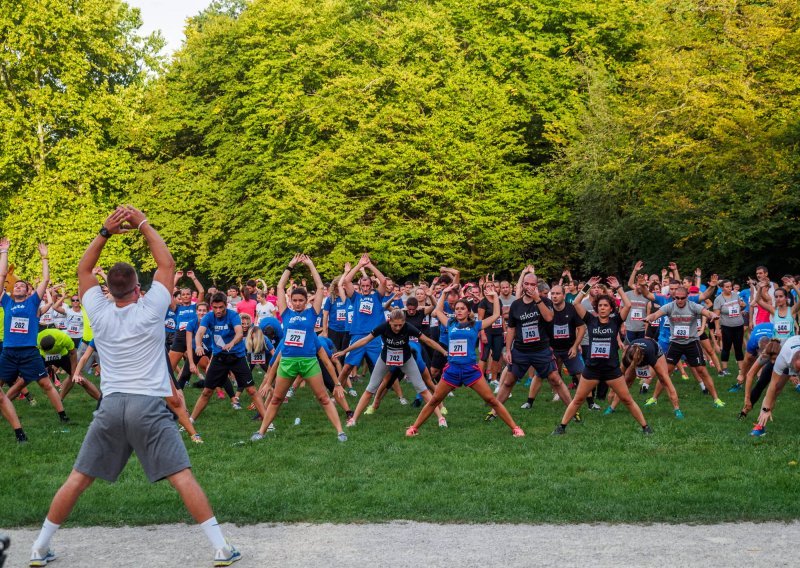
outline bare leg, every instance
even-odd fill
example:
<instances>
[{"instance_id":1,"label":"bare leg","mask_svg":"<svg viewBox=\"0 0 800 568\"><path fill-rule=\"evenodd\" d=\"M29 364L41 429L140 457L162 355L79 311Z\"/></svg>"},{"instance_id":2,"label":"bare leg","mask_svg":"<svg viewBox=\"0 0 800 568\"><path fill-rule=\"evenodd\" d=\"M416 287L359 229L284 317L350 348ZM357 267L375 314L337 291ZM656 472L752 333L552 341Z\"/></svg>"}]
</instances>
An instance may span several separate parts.
<instances>
[{"instance_id":1,"label":"bare leg","mask_svg":"<svg viewBox=\"0 0 800 568\"><path fill-rule=\"evenodd\" d=\"M322 408L325 412L329 420L336 430L337 434L342 431L341 421L335 406L331 402L327 392L325 388L321 373L307 379L306 381L312 390Z\"/></svg>"},{"instance_id":2,"label":"bare leg","mask_svg":"<svg viewBox=\"0 0 800 568\"><path fill-rule=\"evenodd\" d=\"M434 408L440 404L454 388L442 379L437 385L434 393L431 398L422 408L418 417L412 426L416 428L421 427L434 411Z\"/></svg>"},{"instance_id":3,"label":"bare leg","mask_svg":"<svg viewBox=\"0 0 800 568\"><path fill-rule=\"evenodd\" d=\"M191 469L187 468L179 472L167 477L172 486L176 489L190 514L197 523L202 523L214 516L213 512L206 495L192 474Z\"/></svg>"},{"instance_id":4,"label":"bare leg","mask_svg":"<svg viewBox=\"0 0 800 568\"><path fill-rule=\"evenodd\" d=\"M567 406L560 423L566 425L576 415L586 398L591 395L592 392L599 382L595 380L588 380L582 377L575 392L575 396Z\"/></svg>"},{"instance_id":5,"label":"bare leg","mask_svg":"<svg viewBox=\"0 0 800 568\"><path fill-rule=\"evenodd\" d=\"M512 430L518 427L508 411L503 404L502 405L493 394L489 386L482 378L474 382L469 386L490 406L497 416L501 418Z\"/></svg>"},{"instance_id":6,"label":"bare leg","mask_svg":"<svg viewBox=\"0 0 800 568\"><path fill-rule=\"evenodd\" d=\"M620 399L627 407L634 419L643 427L647 425L647 423L640 408L630 394L623 378L619 377L620 378L608 381L607 382L610 388L614 390Z\"/></svg>"},{"instance_id":7,"label":"bare leg","mask_svg":"<svg viewBox=\"0 0 800 568\"><path fill-rule=\"evenodd\" d=\"M56 493L52 501L46 518L53 523L60 525L65 521L82 493L93 483L94 478L79 472L73 469L67 479L61 487Z\"/></svg>"},{"instance_id":8,"label":"bare leg","mask_svg":"<svg viewBox=\"0 0 800 568\"><path fill-rule=\"evenodd\" d=\"M273 392L272 397L269 402L263 415L262 423L258 432L263 435L266 431L268 427L273 421L277 415L279 410L292 383L292 378L278 376L276 382Z\"/></svg>"},{"instance_id":9,"label":"bare leg","mask_svg":"<svg viewBox=\"0 0 800 568\"><path fill-rule=\"evenodd\" d=\"M9 423L14 430L22 428L21 423L17 415L13 404L9 398L0 390L0 411L2 415Z\"/></svg>"}]
</instances>

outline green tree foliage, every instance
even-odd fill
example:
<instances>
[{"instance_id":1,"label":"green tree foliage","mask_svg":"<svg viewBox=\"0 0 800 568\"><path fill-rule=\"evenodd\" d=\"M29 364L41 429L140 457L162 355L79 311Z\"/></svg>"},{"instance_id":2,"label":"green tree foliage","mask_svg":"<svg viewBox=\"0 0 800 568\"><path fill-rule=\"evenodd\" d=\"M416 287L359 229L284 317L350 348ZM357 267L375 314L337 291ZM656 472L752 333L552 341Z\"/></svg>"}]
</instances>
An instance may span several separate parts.
<instances>
[{"instance_id":1,"label":"green tree foliage","mask_svg":"<svg viewBox=\"0 0 800 568\"><path fill-rule=\"evenodd\" d=\"M161 212L162 225L186 262L218 276L265 272L274 278L291 251L303 250L322 258L321 269L332 276L344 262L366 248L389 273L404 277L445 263L468 267L478 272L519 265L530 259L557 269L575 252L567 198L551 189L547 178L536 173L539 166L552 160L576 132L576 116L582 107L581 58L627 60L636 52L637 30L626 1L602 8L590 3L527 3L505 0L476 4L399 2L336 1L312 5L294 0L253 1L240 13L219 4L189 25L186 44L150 94L148 115L154 139L143 176L147 205ZM183 219L175 220L173 206L187 209ZM605 22L611 13L619 19L614 25Z\"/></svg>"},{"instance_id":2,"label":"green tree foliage","mask_svg":"<svg viewBox=\"0 0 800 568\"><path fill-rule=\"evenodd\" d=\"M778 273L800 262L798 186L800 5L789 0L704 0L654 1L518 0L457 1L333 0L313 4L296 0L218 0L187 24L185 44L165 68L154 58L160 38L138 39L139 13L122 3L93 0L19 1L0 7L0 209L3 230L15 244L11 258L26 276L36 272L34 243L41 238L51 242L55 277L68 278L104 213L123 199L142 206L168 241L180 265L219 280L254 275L274 280L292 252L304 251L316 257L324 276L331 277L364 249L393 277L424 275L441 264L456 265L475 273L516 268L532 260L543 273L557 274L565 264L583 273L626 271L637 257L654 270L675 259L685 270L696 265L736 276L765 261ZM128 257L148 267L141 239L130 254L114 238L104 262Z\"/></svg>"},{"instance_id":3,"label":"green tree foliage","mask_svg":"<svg viewBox=\"0 0 800 568\"><path fill-rule=\"evenodd\" d=\"M560 161L560 183L574 190L576 219L589 268L614 270L636 257L646 258L650 266L674 257L688 265L711 266L730 275L740 274L758 263L768 263L783 270L796 266L800 256L798 169L800 135L797 63L800 59L800 5L792 1L759 2L710 1L654 2L648 13L647 43L633 64L621 68L614 79L595 73L583 134Z\"/></svg>"},{"instance_id":4,"label":"green tree foliage","mask_svg":"<svg viewBox=\"0 0 800 568\"><path fill-rule=\"evenodd\" d=\"M151 56L160 45L160 38L140 39L135 33L141 23L138 11L120 2L98 0L5 1L0 9L0 129L0 206L3 233L12 240L11 262L16 262L22 276L34 276L39 270L35 245L38 240L51 243L53 278L75 282L74 272L81 252L99 226L99 221L112 205L124 198L135 173L134 161L125 146L128 128L135 122L147 66L156 63ZM125 258L122 246L111 244L106 259Z\"/></svg>"}]
</instances>

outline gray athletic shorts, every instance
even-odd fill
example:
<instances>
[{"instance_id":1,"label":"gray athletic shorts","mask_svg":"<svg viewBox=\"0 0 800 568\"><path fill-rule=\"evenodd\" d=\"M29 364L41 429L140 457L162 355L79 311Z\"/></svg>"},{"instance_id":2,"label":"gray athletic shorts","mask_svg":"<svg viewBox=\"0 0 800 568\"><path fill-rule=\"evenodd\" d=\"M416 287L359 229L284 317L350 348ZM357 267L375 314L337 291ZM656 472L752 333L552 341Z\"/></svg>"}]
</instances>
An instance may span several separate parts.
<instances>
[{"instance_id":1,"label":"gray athletic shorts","mask_svg":"<svg viewBox=\"0 0 800 568\"><path fill-rule=\"evenodd\" d=\"M103 397L87 432L73 469L89 476L114 482L126 465L134 451L150 482L155 482L190 467L189 457L174 420L174 416L162 398L135 394L114 393Z\"/></svg>"}]
</instances>

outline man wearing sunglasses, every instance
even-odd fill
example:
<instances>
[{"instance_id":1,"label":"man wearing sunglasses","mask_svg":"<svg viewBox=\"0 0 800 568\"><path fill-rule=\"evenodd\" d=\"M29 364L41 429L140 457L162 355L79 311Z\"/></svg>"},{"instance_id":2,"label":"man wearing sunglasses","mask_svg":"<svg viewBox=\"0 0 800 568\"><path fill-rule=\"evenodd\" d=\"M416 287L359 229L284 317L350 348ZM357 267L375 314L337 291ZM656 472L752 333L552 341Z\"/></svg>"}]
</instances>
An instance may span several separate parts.
<instances>
[{"instance_id":1,"label":"man wearing sunglasses","mask_svg":"<svg viewBox=\"0 0 800 568\"><path fill-rule=\"evenodd\" d=\"M720 408L725 406L724 402L719 399L712 378L708 372L697 332L697 323L700 316L706 317L709 321L719 318L717 314L704 308L694 301L695 296L690 300L687 288L683 286L677 286L671 297L672 301L664 305L658 310L645 318L648 324L666 315L670 325L670 339L669 346L666 356L669 374L673 372L678 362L685 356L690 367L694 368L709 391L713 399L715 407ZM660 381L656 386L653 399L658 399Z\"/></svg>"}]
</instances>

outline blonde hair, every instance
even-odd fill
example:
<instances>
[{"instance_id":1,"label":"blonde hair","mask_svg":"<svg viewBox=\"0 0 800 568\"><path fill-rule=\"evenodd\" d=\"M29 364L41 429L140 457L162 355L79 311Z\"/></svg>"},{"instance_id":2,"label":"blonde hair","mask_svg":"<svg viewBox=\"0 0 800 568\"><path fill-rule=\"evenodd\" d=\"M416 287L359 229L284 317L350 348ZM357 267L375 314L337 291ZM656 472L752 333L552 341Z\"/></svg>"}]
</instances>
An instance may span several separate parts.
<instances>
[{"instance_id":1,"label":"blonde hair","mask_svg":"<svg viewBox=\"0 0 800 568\"><path fill-rule=\"evenodd\" d=\"M392 320L397 320L406 321L406 316L405 312L401 309L395 309L390 312L389 319Z\"/></svg>"},{"instance_id":2,"label":"blonde hair","mask_svg":"<svg viewBox=\"0 0 800 568\"><path fill-rule=\"evenodd\" d=\"M252 326L249 330L245 341L246 351L250 353L259 354L265 351L265 341L263 332L259 326Z\"/></svg>"}]
</instances>

